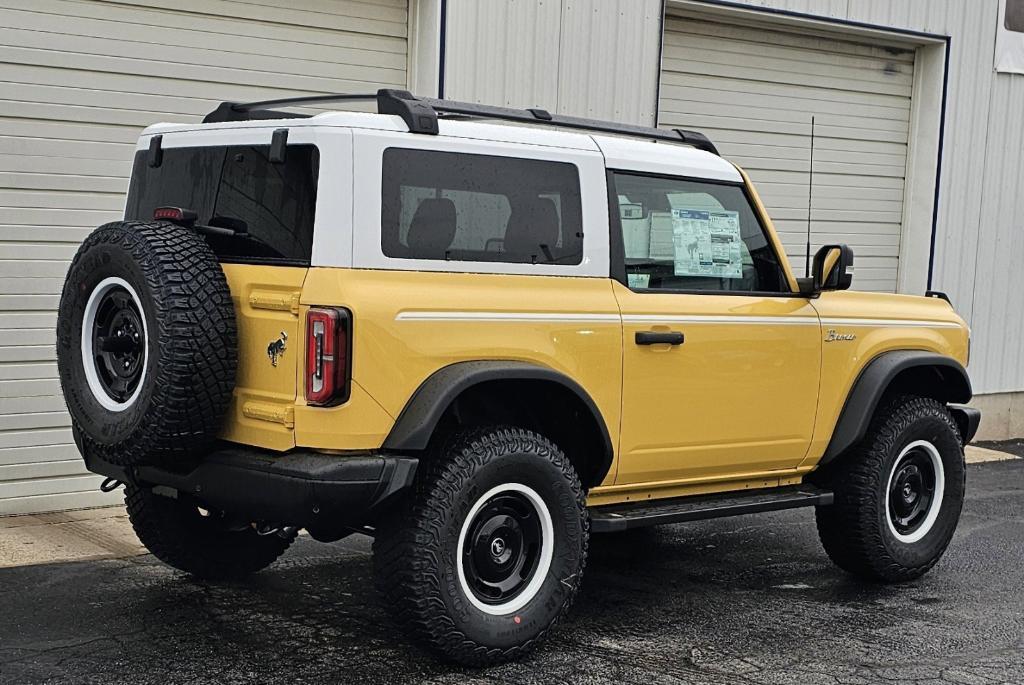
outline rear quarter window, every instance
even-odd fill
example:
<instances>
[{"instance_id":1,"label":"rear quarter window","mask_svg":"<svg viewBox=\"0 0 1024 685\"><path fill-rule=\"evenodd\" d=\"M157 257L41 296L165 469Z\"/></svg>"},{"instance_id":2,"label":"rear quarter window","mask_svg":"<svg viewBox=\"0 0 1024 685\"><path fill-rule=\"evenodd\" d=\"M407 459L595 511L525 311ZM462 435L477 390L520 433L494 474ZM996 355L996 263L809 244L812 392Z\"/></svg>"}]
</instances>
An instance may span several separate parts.
<instances>
[{"instance_id":1,"label":"rear quarter window","mask_svg":"<svg viewBox=\"0 0 1024 685\"><path fill-rule=\"evenodd\" d=\"M582 214L578 168L574 164L521 158L389 147L383 154L381 251L388 257L415 259L576 265L582 262Z\"/></svg>"},{"instance_id":2,"label":"rear quarter window","mask_svg":"<svg viewBox=\"0 0 1024 685\"><path fill-rule=\"evenodd\" d=\"M204 235L221 261L298 264L308 265L311 258L319 166L319 155L314 145L289 145L283 164L269 161L269 145L257 146L219 146L164 149L160 167L149 167L147 150L136 153L125 219L150 220L157 207L172 206L192 210L199 217L197 223L234 229L236 236Z\"/></svg>"}]
</instances>

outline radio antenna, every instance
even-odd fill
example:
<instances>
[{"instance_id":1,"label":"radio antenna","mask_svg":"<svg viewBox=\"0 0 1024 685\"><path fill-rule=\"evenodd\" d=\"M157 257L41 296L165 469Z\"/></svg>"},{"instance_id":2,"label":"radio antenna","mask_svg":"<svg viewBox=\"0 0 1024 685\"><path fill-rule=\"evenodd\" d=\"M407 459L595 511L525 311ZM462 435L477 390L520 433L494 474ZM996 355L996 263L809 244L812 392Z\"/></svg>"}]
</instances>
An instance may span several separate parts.
<instances>
[{"instance_id":1,"label":"radio antenna","mask_svg":"<svg viewBox=\"0 0 1024 685\"><path fill-rule=\"evenodd\" d=\"M809 180L808 203L807 230L806 241L805 264L805 278L810 276L811 250L811 237L813 189L813 173L815 134L815 118L812 114L811 123L810 146L810 163Z\"/></svg>"}]
</instances>

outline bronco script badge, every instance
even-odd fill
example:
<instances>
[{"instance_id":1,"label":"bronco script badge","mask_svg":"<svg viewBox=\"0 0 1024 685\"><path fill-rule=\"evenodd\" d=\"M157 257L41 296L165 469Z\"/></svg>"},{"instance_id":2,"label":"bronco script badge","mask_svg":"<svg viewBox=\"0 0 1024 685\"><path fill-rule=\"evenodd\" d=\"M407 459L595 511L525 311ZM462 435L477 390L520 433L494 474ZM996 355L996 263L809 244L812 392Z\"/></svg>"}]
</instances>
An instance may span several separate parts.
<instances>
[{"instance_id":1,"label":"bronco script badge","mask_svg":"<svg viewBox=\"0 0 1024 685\"><path fill-rule=\"evenodd\" d=\"M273 367L277 367L279 356L283 355L286 349L286 345L288 337L286 333L282 331L279 338L268 345L267 353Z\"/></svg>"},{"instance_id":2,"label":"bronco script badge","mask_svg":"<svg viewBox=\"0 0 1024 685\"><path fill-rule=\"evenodd\" d=\"M825 342L842 341L851 341L855 339L856 335L852 333L839 333L834 329L829 329L824 340Z\"/></svg>"}]
</instances>

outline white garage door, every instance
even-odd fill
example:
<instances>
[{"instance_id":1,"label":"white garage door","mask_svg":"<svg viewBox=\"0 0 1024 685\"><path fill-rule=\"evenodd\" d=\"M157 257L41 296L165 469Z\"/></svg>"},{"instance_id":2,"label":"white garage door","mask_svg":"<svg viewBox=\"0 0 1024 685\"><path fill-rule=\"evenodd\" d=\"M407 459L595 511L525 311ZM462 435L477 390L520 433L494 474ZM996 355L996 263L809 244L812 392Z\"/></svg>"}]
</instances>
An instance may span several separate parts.
<instances>
[{"instance_id":1,"label":"white garage door","mask_svg":"<svg viewBox=\"0 0 1024 685\"><path fill-rule=\"evenodd\" d=\"M0 0L0 515L95 505L113 499L95 492L100 479L84 473L71 438L54 362L55 311L66 268L79 243L94 226L120 217L136 138L141 128L156 121L196 122L220 100L248 100L316 92L366 92L381 86L407 88L407 0L295 0L291 2L219 0Z\"/></svg>"},{"instance_id":2,"label":"white garage door","mask_svg":"<svg viewBox=\"0 0 1024 685\"><path fill-rule=\"evenodd\" d=\"M779 230L794 269L802 276L805 265L811 117L815 116L814 205L812 216L812 252L823 243L844 242L852 246L856 254L854 289L893 292L896 287L915 53L906 50L672 16L666 19L658 122L661 126L698 129L708 134L723 154L749 171Z\"/></svg>"}]
</instances>

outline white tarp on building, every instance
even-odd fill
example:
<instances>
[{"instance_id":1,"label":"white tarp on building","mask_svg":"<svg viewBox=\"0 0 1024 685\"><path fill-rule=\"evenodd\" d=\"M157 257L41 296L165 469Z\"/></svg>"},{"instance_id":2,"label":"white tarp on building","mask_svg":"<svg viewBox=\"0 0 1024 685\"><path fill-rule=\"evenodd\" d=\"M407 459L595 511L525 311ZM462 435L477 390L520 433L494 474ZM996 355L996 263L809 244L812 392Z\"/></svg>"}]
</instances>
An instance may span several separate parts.
<instances>
[{"instance_id":1,"label":"white tarp on building","mask_svg":"<svg viewBox=\"0 0 1024 685\"><path fill-rule=\"evenodd\" d=\"M997 30L995 52L995 71L1000 72L1024 74L1024 0L1001 0L999 19Z\"/></svg>"}]
</instances>

